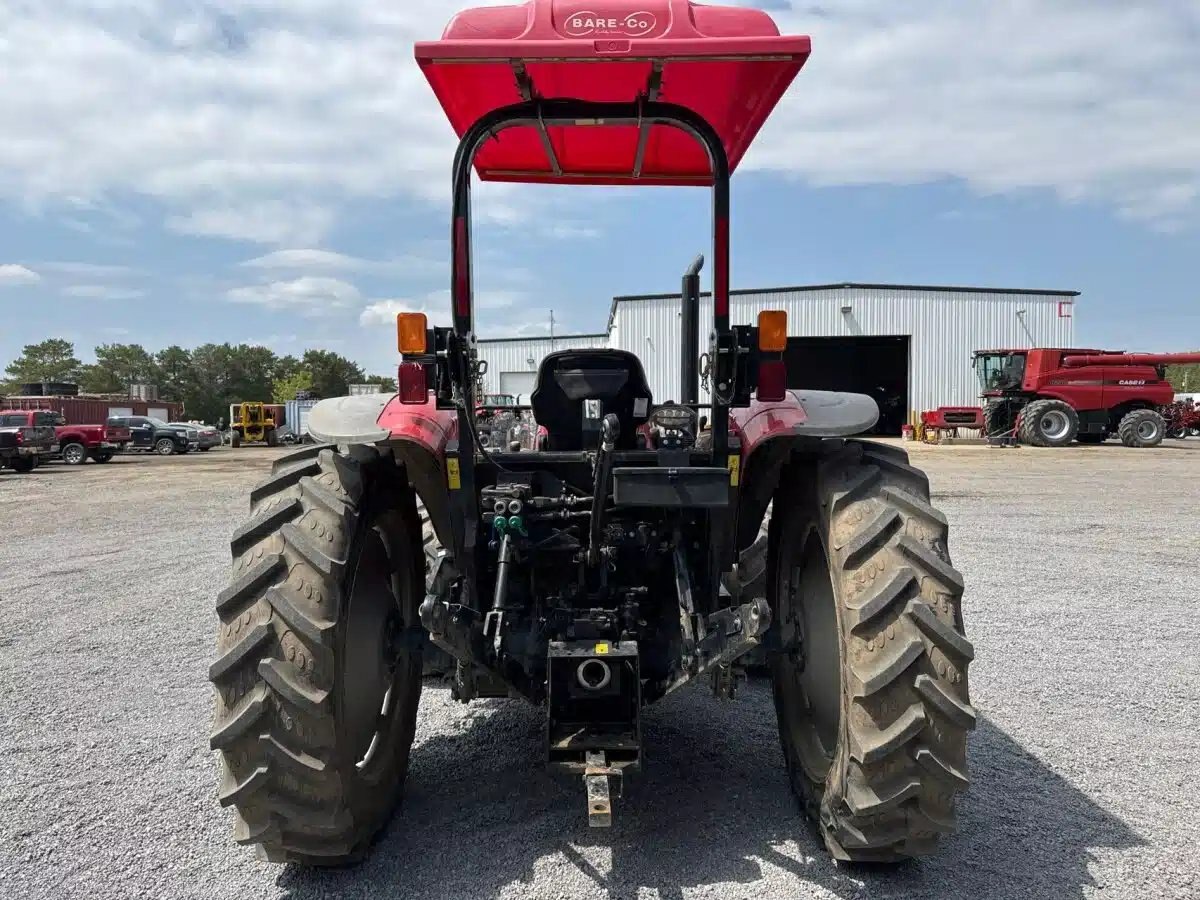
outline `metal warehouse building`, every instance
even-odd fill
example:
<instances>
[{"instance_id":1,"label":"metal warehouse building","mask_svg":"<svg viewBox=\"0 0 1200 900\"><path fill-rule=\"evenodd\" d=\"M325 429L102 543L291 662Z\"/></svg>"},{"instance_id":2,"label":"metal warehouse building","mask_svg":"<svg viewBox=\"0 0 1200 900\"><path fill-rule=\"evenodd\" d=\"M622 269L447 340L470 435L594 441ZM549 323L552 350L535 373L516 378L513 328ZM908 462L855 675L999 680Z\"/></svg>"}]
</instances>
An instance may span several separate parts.
<instances>
[{"instance_id":1,"label":"metal warehouse building","mask_svg":"<svg viewBox=\"0 0 1200 900\"><path fill-rule=\"evenodd\" d=\"M785 309L789 316L789 346L786 356L791 387L861 392L874 396L881 408L880 434L898 434L903 424L915 422L921 411L949 405L978 405L979 388L971 365L972 352L984 348L1073 347L1075 292L847 283L731 292L731 321L735 324L752 324L763 309ZM678 294L617 297L613 301L607 334L480 342L481 357L488 361L487 391L529 395L540 359L553 350L605 346L632 351L641 358L656 402L679 398L681 298ZM705 349L712 310L710 294L701 298L701 347Z\"/></svg>"}]
</instances>

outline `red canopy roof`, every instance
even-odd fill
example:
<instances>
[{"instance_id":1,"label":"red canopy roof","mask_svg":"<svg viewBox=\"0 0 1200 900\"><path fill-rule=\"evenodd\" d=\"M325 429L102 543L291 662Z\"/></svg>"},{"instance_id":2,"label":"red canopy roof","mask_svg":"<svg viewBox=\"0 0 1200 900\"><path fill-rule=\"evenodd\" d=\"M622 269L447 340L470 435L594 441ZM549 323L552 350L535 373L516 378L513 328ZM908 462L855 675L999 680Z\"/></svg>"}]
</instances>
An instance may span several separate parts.
<instances>
[{"instance_id":1,"label":"red canopy roof","mask_svg":"<svg viewBox=\"0 0 1200 900\"><path fill-rule=\"evenodd\" d=\"M630 103L642 97L687 107L707 120L721 136L733 171L810 53L809 37L781 37L771 17L760 11L742 8L707 6L683 0L530 0L522 5L470 9L453 18L440 41L417 43L416 57L459 137L482 116L498 108L534 98ZM483 180L588 184L710 184L712 179L706 151L688 134L667 126L650 126L640 173L634 173L640 129L635 125L604 128L548 126L552 159L537 128L525 127L504 130L480 149L475 168Z\"/></svg>"}]
</instances>

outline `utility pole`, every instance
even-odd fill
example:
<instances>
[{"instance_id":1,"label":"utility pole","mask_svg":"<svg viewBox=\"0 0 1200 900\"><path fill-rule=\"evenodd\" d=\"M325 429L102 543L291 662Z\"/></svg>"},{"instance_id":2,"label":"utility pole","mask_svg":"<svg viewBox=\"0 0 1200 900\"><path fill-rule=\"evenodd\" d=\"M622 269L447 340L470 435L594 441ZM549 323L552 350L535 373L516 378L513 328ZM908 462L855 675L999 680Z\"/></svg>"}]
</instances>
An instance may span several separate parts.
<instances>
[{"instance_id":1,"label":"utility pole","mask_svg":"<svg viewBox=\"0 0 1200 900\"><path fill-rule=\"evenodd\" d=\"M556 350L555 343L555 320L554 311L550 309L550 329L551 351Z\"/></svg>"}]
</instances>

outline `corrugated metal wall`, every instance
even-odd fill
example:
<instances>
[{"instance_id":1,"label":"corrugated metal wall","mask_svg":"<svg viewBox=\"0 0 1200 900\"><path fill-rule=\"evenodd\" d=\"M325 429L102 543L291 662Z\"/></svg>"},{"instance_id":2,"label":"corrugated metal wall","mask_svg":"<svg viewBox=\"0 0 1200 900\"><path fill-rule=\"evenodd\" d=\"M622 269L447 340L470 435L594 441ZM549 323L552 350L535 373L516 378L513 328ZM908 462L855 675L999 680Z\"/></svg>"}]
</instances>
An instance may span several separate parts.
<instances>
[{"instance_id":1,"label":"corrugated metal wall","mask_svg":"<svg viewBox=\"0 0 1200 900\"><path fill-rule=\"evenodd\" d=\"M1071 298L1056 294L1024 294L876 287L834 287L733 295L731 299L732 324L751 324L762 309L785 309L789 315L789 334L794 337L821 337L867 335L911 337L910 384L910 420L921 411L945 405L976 405L980 391L969 361L974 350L1005 347L1070 346L1074 343L1074 317L1060 315L1060 304L1069 303L1068 313L1074 313ZM613 323L611 346L639 354L656 400L678 399L681 345L678 298L620 299ZM707 347L712 313L711 297L701 299L701 348Z\"/></svg>"},{"instance_id":2,"label":"corrugated metal wall","mask_svg":"<svg viewBox=\"0 0 1200 900\"><path fill-rule=\"evenodd\" d=\"M482 340L478 342L479 357L488 362L488 371L484 378L484 393L501 393L501 372L535 372L544 357L553 352L570 349L583 349L602 348L608 346L608 335L567 335L553 338L548 337L496 340Z\"/></svg>"}]
</instances>

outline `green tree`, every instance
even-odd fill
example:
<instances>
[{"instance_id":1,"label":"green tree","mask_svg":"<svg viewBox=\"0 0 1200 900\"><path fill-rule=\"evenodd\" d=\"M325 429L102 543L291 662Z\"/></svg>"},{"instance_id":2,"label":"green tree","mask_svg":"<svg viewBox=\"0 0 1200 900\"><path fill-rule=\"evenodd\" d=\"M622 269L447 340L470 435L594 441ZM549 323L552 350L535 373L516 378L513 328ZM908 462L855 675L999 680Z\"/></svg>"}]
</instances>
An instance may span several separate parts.
<instances>
[{"instance_id":1,"label":"green tree","mask_svg":"<svg viewBox=\"0 0 1200 900\"><path fill-rule=\"evenodd\" d=\"M1174 387L1177 393L1195 393L1200 392L1200 364L1170 366L1167 371L1167 378Z\"/></svg>"},{"instance_id":2,"label":"green tree","mask_svg":"<svg viewBox=\"0 0 1200 900\"><path fill-rule=\"evenodd\" d=\"M292 378L302 371L306 371L303 362L293 355L287 355L282 357L278 357L272 371L272 379L277 382L287 380Z\"/></svg>"},{"instance_id":3,"label":"green tree","mask_svg":"<svg viewBox=\"0 0 1200 900\"><path fill-rule=\"evenodd\" d=\"M158 352L155 356L155 361L159 374L159 392L163 399L175 401L183 400L187 393L191 378L192 359L189 351L175 344Z\"/></svg>"},{"instance_id":4,"label":"green tree","mask_svg":"<svg viewBox=\"0 0 1200 900\"><path fill-rule=\"evenodd\" d=\"M98 365L86 364L79 369L78 382L83 393L102 394L121 393L127 390L127 386L123 383L110 371Z\"/></svg>"},{"instance_id":5,"label":"green tree","mask_svg":"<svg viewBox=\"0 0 1200 900\"><path fill-rule=\"evenodd\" d=\"M154 358L139 344L104 344L95 348L96 361L95 368L109 375L110 381L116 383L120 389L128 390L132 384L158 384L160 373Z\"/></svg>"},{"instance_id":6,"label":"green tree","mask_svg":"<svg viewBox=\"0 0 1200 900\"><path fill-rule=\"evenodd\" d=\"M36 344L31 344L24 347L21 355L7 366L5 370L12 384L53 381L73 381L79 374L81 364L74 354L74 347L72 343L63 339L51 338Z\"/></svg>"},{"instance_id":7,"label":"green tree","mask_svg":"<svg viewBox=\"0 0 1200 900\"><path fill-rule=\"evenodd\" d=\"M369 383L378 384L382 393L395 393L398 389L395 378L384 376L378 376L370 379Z\"/></svg>"},{"instance_id":8,"label":"green tree","mask_svg":"<svg viewBox=\"0 0 1200 900\"><path fill-rule=\"evenodd\" d=\"M306 370L299 370L288 377L274 381L273 390L273 402L278 403L284 403L295 399L299 392L312 390L312 377Z\"/></svg>"},{"instance_id":9,"label":"green tree","mask_svg":"<svg viewBox=\"0 0 1200 900\"><path fill-rule=\"evenodd\" d=\"M310 350L305 352L302 362L310 374L312 381L312 390L321 398L345 396L349 391L349 384L363 382L365 378L363 370L355 363L331 351Z\"/></svg>"}]
</instances>

